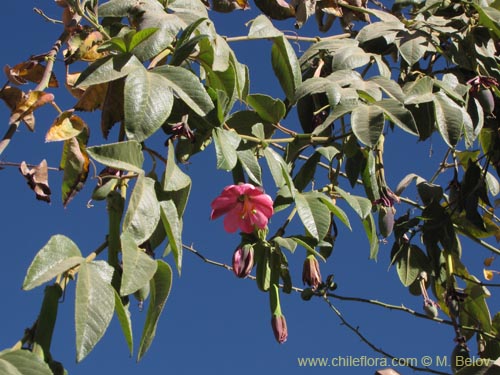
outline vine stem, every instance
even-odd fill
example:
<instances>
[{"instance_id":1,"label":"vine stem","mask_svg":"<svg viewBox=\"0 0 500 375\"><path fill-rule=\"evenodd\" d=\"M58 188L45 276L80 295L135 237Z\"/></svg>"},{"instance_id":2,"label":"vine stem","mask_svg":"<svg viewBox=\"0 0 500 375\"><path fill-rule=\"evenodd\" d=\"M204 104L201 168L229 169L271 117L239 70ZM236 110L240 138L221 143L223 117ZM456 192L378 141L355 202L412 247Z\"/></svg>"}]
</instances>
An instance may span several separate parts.
<instances>
[{"instance_id":1,"label":"vine stem","mask_svg":"<svg viewBox=\"0 0 500 375\"><path fill-rule=\"evenodd\" d=\"M296 35L288 35L284 34L283 36L287 39L293 41L300 41L313 43L317 43L317 42L330 40L350 38L351 36L350 32L331 36L323 38L319 37L304 37ZM223 37L228 43L233 42L247 41L259 39L263 38L256 38L249 36L237 36L235 37ZM268 38L271 39L273 38Z\"/></svg>"}]
</instances>

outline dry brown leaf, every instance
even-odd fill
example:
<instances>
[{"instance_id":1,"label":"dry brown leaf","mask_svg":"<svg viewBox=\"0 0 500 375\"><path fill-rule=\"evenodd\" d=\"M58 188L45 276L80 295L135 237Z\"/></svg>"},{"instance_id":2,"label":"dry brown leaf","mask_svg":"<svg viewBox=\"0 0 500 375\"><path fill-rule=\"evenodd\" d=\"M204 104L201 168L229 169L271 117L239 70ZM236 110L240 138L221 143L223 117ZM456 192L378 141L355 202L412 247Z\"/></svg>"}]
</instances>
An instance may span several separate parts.
<instances>
[{"instance_id":1,"label":"dry brown leaf","mask_svg":"<svg viewBox=\"0 0 500 375\"><path fill-rule=\"evenodd\" d=\"M107 138L111 129L115 123L120 122L124 119L124 97L123 93L125 80L124 79L120 79L110 82L108 87L105 100L102 109L101 124L101 128L104 138L108 139Z\"/></svg>"},{"instance_id":2,"label":"dry brown leaf","mask_svg":"<svg viewBox=\"0 0 500 375\"><path fill-rule=\"evenodd\" d=\"M64 53L66 63L70 64L76 61L80 61L93 62L107 55L109 52L99 52L97 51L104 39L103 35L98 31L94 31L88 28L85 28L72 35L68 42L68 48Z\"/></svg>"},{"instance_id":3,"label":"dry brown leaf","mask_svg":"<svg viewBox=\"0 0 500 375\"><path fill-rule=\"evenodd\" d=\"M78 116L74 114L74 110L68 110L59 115L49 129L46 135L45 142L62 141L75 137L82 132L83 129L87 127L84 121Z\"/></svg>"},{"instance_id":4,"label":"dry brown leaf","mask_svg":"<svg viewBox=\"0 0 500 375\"><path fill-rule=\"evenodd\" d=\"M23 120L35 110L40 107L54 100L54 94L46 93L42 91L31 91L27 94L23 94L23 96L16 106L9 120L9 125L17 123Z\"/></svg>"},{"instance_id":5,"label":"dry brown leaf","mask_svg":"<svg viewBox=\"0 0 500 375\"><path fill-rule=\"evenodd\" d=\"M7 86L2 90L0 92L0 99L4 100L4 101L13 113L16 108L23 98L25 94L19 88ZM35 118L33 113L25 114L22 120L26 125L30 131L34 131L35 122Z\"/></svg>"},{"instance_id":6,"label":"dry brown leaf","mask_svg":"<svg viewBox=\"0 0 500 375\"><path fill-rule=\"evenodd\" d=\"M13 68L8 65L4 66L4 71L9 81L17 85L21 85L25 84L29 82L38 83L40 82L47 68L38 61L34 59L30 59L30 60L16 64ZM58 82L54 74L52 72L49 81L49 87L58 87Z\"/></svg>"},{"instance_id":7,"label":"dry brown leaf","mask_svg":"<svg viewBox=\"0 0 500 375\"><path fill-rule=\"evenodd\" d=\"M83 95L85 93L85 89L80 87L79 88L75 88L74 86L78 79L81 73L82 72L73 73L69 73L69 71L67 71L66 75L65 86L72 96L76 98L76 99L80 99Z\"/></svg>"},{"instance_id":8,"label":"dry brown leaf","mask_svg":"<svg viewBox=\"0 0 500 375\"><path fill-rule=\"evenodd\" d=\"M35 167L30 169L24 161L20 165L19 169L21 173L25 178L30 188L34 191L36 195L36 199L44 201L50 203L51 197L51 191L48 184L48 169L46 160L44 159L39 165Z\"/></svg>"},{"instance_id":9,"label":"dry brown leaf","mask_svg":"<svg viewBox=\"0 0 500 375\"><path fill-rule=\"evenodd\" d=\"M87 111L87 112L102 108L104 104L106 97L109 83L103 83L88 87L84 92L79 101L74 105L75 110L82 111Z\"/></svg>"}]
</instances>

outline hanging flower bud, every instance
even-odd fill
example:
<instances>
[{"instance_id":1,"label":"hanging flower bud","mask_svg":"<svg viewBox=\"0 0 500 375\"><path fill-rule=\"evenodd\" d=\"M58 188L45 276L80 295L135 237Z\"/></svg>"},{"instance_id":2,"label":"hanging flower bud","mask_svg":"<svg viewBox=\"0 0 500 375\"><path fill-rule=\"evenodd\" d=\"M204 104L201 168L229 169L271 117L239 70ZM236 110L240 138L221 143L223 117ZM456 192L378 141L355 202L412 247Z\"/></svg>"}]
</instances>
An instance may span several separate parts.
<instances>
[{"instance_id":1,"label":"hanging flower bud","mask_svg":"<svg viewBox=\"0 0 500 375\"><path fill-rule=\"evenodd\" d=\"M283 314L276 315L278 314L273 314L271 324L272 324L272 328L276 339L279 344L286 342L288 334L286 320Z\"/></svg>"},{"instance_id":2,"label":"hanging flower bud","mask_svg":"<svg viewBox=\"0 0 500 375\"><path fill-rule=\"evenodd\" d=\"M244 278L248 276L253 268L254 262L254 250L252 246L248 244L246 244L240 248L236 249L233 255L232 262L233 267L233 271L236 276L240 278Z\"/></svg>"},{"instance_id":3,"label":"hanging flower bud","mask_svg":"<svg viewBox=\"0 0 500 375\"><path fill-rule=\"evenodd\" d=\"M308 255L304 262L303 267L302 279L304 284L310 285L314 291L322 281L321 279L321 275L318 262L314 255L310 254L312 255Z\"/></svg>"}]
</instances>

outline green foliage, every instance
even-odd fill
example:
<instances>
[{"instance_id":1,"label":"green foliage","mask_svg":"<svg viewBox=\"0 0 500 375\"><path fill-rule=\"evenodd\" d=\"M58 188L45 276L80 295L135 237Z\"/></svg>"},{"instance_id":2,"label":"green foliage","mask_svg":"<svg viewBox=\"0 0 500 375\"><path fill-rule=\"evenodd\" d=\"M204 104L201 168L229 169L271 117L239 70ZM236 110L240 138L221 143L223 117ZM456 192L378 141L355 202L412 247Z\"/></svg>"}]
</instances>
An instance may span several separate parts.
<instances>
[{"instance_id":1,"label":"green foliage","mask_svg":"<svg viewBox=\"0 0 500 375\"><path fill-rule=\"evenodd\" d=\"M57 365L50 357L50 345L56 319L58 298L69 280L76 278L75 318L77 362L83 360L102 338L115 311L131 355L134 351L132 323L128 298L138 292L149 305L137 355L140 360L153 342L158 322L170 292L173 274L168 261L174 263L179 276L183 267L184 237L183 219L194 180L183 165L197 153L215 152L215 168L232 173L235 184L248 182L270 193L274 212L289 210L285 222L241 234L241 245L253 250L246 260L255 271L257 288L270 294L272 313L281 316L278 287L290 294L297 279L285 255L298 257L297 245L304 249L307 257L329 261L336 239L361 225L367 237L370 259L378 259L380 242L394 241L388 261L412 296L423 296L425 306L438 306L449 316L458 349L475 336L480 357L493 359L500 354L498 312L492 319L487 301L490 293L462 262L464 236L498 254L498 249L488 241L500 238L500 228L495 210L498 206L500 162L499 14L498 2L396 1L392 13L350 4L317 4L307 11L303 2L286 17L295 15L297 28L307 21L313 7L321 31L328 31L325 14L343 13L341 22L349 33L318 38L295 37L311 45L300 53L271 19L284 17L259 4L264 13L248 23L248 35L234 39L219 35L203 3L197 0L156 1L114 0L103 2L70 0L68 5L86 26L65 29L63 44L68 44L66 85L78 100L74 107L59 113L45 140L62 142L62 199L64 207L83 189L95 162L104 165L91 199L108 201L109 228L104 245L85 257L75 243L64 235L54 235L37 253L26 274L22 289L29 290L55 279L47 288L39 317L47 317L46 324L37 324L32 352L16 350L0 352L0 372L10 375L51 374ZM34 111L54 98L44 92L50 85L51 65L32 60L5 69L9 83L0 92L13 114L9 121L14 132L21 121L34 125ZM445 148L437 173L429 181L417 175L413 155L403 155L409 161L405 176L393 192L385 179L394 173L384 165L385 150L406 141L413 142L431 139ZM268 56L283 99L250 91L250 78L258 77L258 67L248 67L240 62L230 43L243 40L258 46L259 56ZM100 111L103 140L90 137L89 128L73 111ZM43 184L48 188L47 170L40 167L22 173L38 196ZM326 296L336 287L332 276L307 290L306 296ZM248 210L248 197L240 195L234 202L245 214L257 215L258 205ZM362 21L368 14L376 18L353 34L349 16ZM38 84L31 96L9 86L29 82ZM82 72L73 72L74 63L84 61L90 64ZM12 130L0 145L0 154L12 139ZM94 258L107 249L107 261ZM55 49L44 60L57 61ZM456 373L472 373L468 365ZM115 123L119 123L117 134L110 132ZM156 250L165 241L163 254ZM160 144L169 147L166 156ZM347 228L336 228L339 221Z\"/></svg>"}]
</instances>

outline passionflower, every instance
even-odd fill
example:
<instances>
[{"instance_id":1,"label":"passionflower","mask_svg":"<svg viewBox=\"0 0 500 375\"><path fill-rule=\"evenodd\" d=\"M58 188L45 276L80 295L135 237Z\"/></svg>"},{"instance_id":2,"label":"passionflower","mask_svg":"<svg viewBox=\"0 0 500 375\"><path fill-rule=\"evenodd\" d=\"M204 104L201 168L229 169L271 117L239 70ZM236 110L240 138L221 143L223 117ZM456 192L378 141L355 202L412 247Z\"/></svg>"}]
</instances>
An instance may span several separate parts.
<instances>
[{"instance_id":1,"label":"passionflower","mask_svg":"<svg viewBox=\"0 0 500 375\"><path fill-rule=\"evenodd\" d=\"M212 210L211 215L211 219L215 219L223 215L226 215L224 219L224 229L231 234L239 228L243 233L252 233L255 228L262 229L266 228L269 219L273 214L273 201L270 196L264 193L262 189L247 183L227 186L222 192L211 204Z\"/></svg>"}]
</instances>

